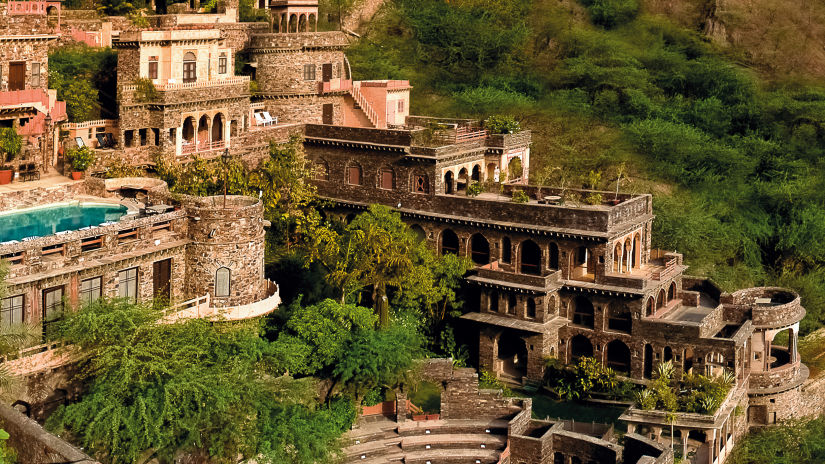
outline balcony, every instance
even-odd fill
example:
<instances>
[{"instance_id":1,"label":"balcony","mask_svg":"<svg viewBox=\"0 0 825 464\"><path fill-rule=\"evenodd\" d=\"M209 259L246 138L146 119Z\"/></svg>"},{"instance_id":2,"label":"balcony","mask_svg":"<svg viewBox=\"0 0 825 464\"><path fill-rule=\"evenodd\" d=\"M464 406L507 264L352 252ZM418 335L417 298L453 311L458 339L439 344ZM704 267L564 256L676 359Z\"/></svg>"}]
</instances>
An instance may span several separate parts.
<instances>
[{"instance_id":1,"label":"balcony","mask_svg":"<svg viewBox=\"0 0 825 464\"><path fill-rule=\"evenodd\" d=\"M506 270L501 267L499 261L495 261L477 268L477 275L468 279L480 282L500 283L505 286L513 286L521 288L527 288L544 291L553 290L561 287L561 270L541 270L540 275L532 275L517 273L513 271Z\"/></svg>"},{"instance_id":2,"label":"balcony","mask_svg":"<svg viewBox=\"0 0 825 464\"><path fill-rule=\"evenodd\" d=\"M352 80L338 79L332 79L331 81L319 82L319 94L325 94L335 92L349 92L352 88Z\"/></svg>"},{"instance_id":3,"label":"balcony","mask_svg":"<svg viewBox=\"0 0 825 464\"><path fill-rule=\"evenodd\" d=\"M193 143L184 141L181 148L181 153L185 155L187 154L191 154L209 152L222 149L226 147L225 141L204 142L200 143Z\"/></svg>"},{"instance_id":4,"label":"balcony","mask_svg":"<svg viewBox=\"0 0 825 464\"><path fill-rule=\"evenodd\" d=\"M277 309L281 301L277 284L266 280L266 297L259 301L244 305L225 307L211 307L211 298L209 294L172 306L166 310L162 322L167 323L173 323L184 319L201 318L216 321L236 321L256 318L272 312Z\"/></svg>"}]
</instances>

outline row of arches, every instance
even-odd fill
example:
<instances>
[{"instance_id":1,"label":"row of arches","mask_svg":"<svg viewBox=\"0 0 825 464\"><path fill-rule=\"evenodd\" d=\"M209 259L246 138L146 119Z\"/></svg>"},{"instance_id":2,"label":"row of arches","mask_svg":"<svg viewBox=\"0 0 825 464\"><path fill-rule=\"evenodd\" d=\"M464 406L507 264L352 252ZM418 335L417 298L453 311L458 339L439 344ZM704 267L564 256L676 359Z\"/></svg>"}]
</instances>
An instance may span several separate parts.
<instances>
[{"instance_id":1,"label":"row of arches","mask_svg":"<svg viewBox=\"0 0 825 464\"><path fill-rule=\"evenodd\" d=\"M283 33L313 32L317 32L318 19L315 13L306 14L306 13L299 14L295 13L290 14L286 13L281 13L273 23L273 28L274 32ZM260 8L267 8L264 6Z\"/></svg>"},{"instance_id":2,"label":"row of arches","mask_svg":"<svg viewBox=\"0 0 825 464\"><path fill-rule=\"evenodd\" d=\"M666 291L665 288L660 289L657 295L649 297L644 305L645 309L645 316L651 316L661 309L666 307L668 304L676 299L677 291L677 286L675 281L671 282Z\"/></svg>"},{"instance_id":3,"label":"row of arches","mask_svg":"<svg viewBox=\"0 0 825 464\"><path fill-rule=\"evenodd\" d=\"M482 165L479 163L475 164L469 169L465 167L460 168L456 174L453 169L446 171L443 175L443 193L448 194L453 194L466 191L467 187L472 183L485 181L502 182L500 170L497 163L492 162L487 164L486 169L485 177L482 179ZM509 161L506 172L507 174L507 180L517 180L523 178L523 165L520 157L514 157Z\"/></svg>"},{"instance_id":4,"label":"row of arches","mask_svg":"<svg viewBox=\"0 0 825 464\"><path fill-rule=\"evenodd\" d=\"M486 308L488 312L509 314L513 316L522 317L528 319L535 319L539 313L537 311L539 303L534 297L527 297L523 299L525 306L520 306L518 297L512 293L506 294L506 300L502 298L498 291L491 291L488 296L488 303ZM549 306L552 309L555 305L554 297L550 297Z\"/></svg>"},{"instance_id":5,"label":"row of arches","mask_svg":"<svg viewBox=\"0 0 825 464\"><path fill-rule=\"evenodd\" d=\"M196 116L189 116L184 119L182 127L182 140L184 147L184 152L201 151L223 147L228 124L225 115L219 112L211 117L205 114L196 119ZM237 126L237 122L231 122Z\"/></svg>"},{"instance_id":6,"label":"row of arches","mask_svg":"<svg viewBox=\"0 0 825 464\"><path fill-rule=\"evenodd\" d=\"M532 240L526 239L518 244L516 251L518 257L517 272L529 275L542 275L543 253L541 247ZM471 236L468 242L468 255L477 265L485 265L491 263L491 250L490 243L482 233L476 233ZM439 249L442 255L447 253L460 254L460 240L457 234L451 229L444 229L439 236ZM500 244L501 248L500 262L508 264L512 263L513 243L509 237L503 237ZM549 268L557 269L559 265L559 249L557 244L549 243Z\"/></svg>"},{"instance_id":7,"label":"row of arches","mask_svg":"<svg viewBox=\"0 0 825 464\"><path fill-rule=\"evenodd\" d=\"M365 185L366 181L363 168L357 162L351 162L345 167L344 180L345 184L355 186L361 186ZM383 190L394 190L398 188L398 180L395 170L390 167L382 167L377 171L378 187ZM430 190L430 183L428 174L420 172L415 172L410 175L409 183L411 192L427 194ZM331 177L331 172L329 163L324 158L320 158L315 161L315 180L322 181L330 181Z\"/></svg>"},{"instance_id":8,"label":"row of arches","mask_svg":"<svg viewBox=\"0 0 825 464\"><path fill-rule=\"evenodd\" d=\"M619 273L632 273L633 269L637 269L641 268L641 252L642 248L641 241L641 232L636 232L632 237L628 236L624 240L620 240L615 244L613 252L613 271Z\"/></svg>"},{"instance_id":9,"label":"row of arches","mask_svg":"<svg viewBox=\"0 0 825 464\"><path fill-rule=\"evenodd\" d=\"M603 361L606 366L621 374L630 375L631 369L631 352L628 346L622 341L617 339L608 343L605 347L604 359ZM569 342L570 350L570 358L571 362L576 362L580 359L586 357L594 357L594 347L590 339L583 335L579 334L571 338Z\"/></svg>"}]
</instances>

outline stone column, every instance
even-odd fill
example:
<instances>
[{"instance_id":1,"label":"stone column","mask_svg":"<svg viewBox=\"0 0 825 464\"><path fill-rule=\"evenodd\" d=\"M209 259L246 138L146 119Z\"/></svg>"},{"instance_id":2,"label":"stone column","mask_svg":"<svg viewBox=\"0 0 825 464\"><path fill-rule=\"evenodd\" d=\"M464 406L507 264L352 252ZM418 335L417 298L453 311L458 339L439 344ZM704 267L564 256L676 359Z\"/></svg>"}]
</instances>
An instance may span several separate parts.
<instances>
[{"instance_id":1,"label":"stone column","mask_svg":"<svg viewBox=\"0 0 825 464\"><path fill-rule=\"evenodd\" d=\"M406 422L407 410L407 397L406 393L399 390L396 394L396 422L401 423Z\"/></svg>"},{"instance_id":2,"label":"stone column","mask_svg":"<svg viewBox=\"0 0 825 464\"><path fill-rule=\"evenodd\" d=\"M689 430L681 430L682 438L682 449L683 447L682 455L683 459L685 459L687 455L687 446L688 440Z\"/></svg>"}]
</instances>

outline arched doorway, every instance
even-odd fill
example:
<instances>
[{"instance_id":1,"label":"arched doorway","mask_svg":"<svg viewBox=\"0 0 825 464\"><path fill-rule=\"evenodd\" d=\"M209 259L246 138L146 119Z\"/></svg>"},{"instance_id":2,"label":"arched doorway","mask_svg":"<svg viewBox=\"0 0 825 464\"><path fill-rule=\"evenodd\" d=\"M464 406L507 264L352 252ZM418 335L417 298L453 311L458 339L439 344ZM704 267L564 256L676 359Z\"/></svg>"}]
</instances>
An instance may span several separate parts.
<instances>
[{"instance_id":1,"label":"arched doorway","mask_svg":"<svg viewBox=\"0 0 825 464\"><path fill-rule=\"evenodd\" d=\"M570 341L570 352L571 362L575 362L584 357L593 357L593 348L592 344L588 338L580 334L573 337Z\"/></svg>"},{"instance_id":2,"label":"arched doorway","mask_svg":"<svg viewBox=\"0 0 825 464\"><path fill-rule=\"evenodd\" d=\"M607 367L608 367L619 373L629 375L631 366L631 354L627 345L623 342L619 340L614 340L607 345L606 352Z\"/></svg>"},{"instance_id":3,"label":"arched doorway","mask_svg":"<svg viewBox=\"0 0 825 464\"><path fill-rule=\"evenodd\" d=\"M199 148L203 148L209 141L209 119L205 114L199 120L198 125L197 144Z\"/></svg>"},{"instance_id":4,"label":"arched doorway","mask_svg":"<svg viewBox=\"0 0 825 464\"><path fill-rule=\"evenodd\" d=\"M648 379L652 378L653 364L653 349L650 344L646 344L644 348L644 357L643 376Z\"/></svg>"},{"instance_id":5,"label":"arched doorway","mask_svg":"<svg viewBox=\"0 0 825 464\"><path fill-rule=\"evenodd\" d=\"M625 242L624 247L623 266L625 272L630 273L632 272L632 243L629 237Z\"/></svg>"},{"instance_id":6,"label":"arched doorway","mask_svg":"<svg viewBox=\"0 0 825 464\"><path fill-rule=\"evenodd\" d=\"M593 329L595 319L594 315L595 311L593 306L589 299L580 295L573 300L573 324Z\"/></svg>"},{"instance_id":7,"label":"arched doorway","mask_svg":"<svg viewBox=\"0 0 825 464\"><path fill-rule=\"evenodd\" d=\"M495 179L495 173L497 166L495 163L490 163L487 165L486 174L486 180L490 181L494 181Z\"/></svg>"},{"instance_id":8,"label":"arched doorway","mask_svg":"<svg viewBox=\"0 0 825 464\"><path fill-rule=\"evenodd\" d=\"M661 289L658 294L656 308L657 310L662 308L665 307L666 303L666 297L665 290Z\"/></svg>"},{"instance_id":9,"label":"arched doorway","mask_svg":"<svg viewBox=\"0 0 825 464\"><path fill-rule=\"evenodd\" d=\"M482 234L476 234L472 236L470 245L471 247L471 258L474 263L481 265L487 265L490 261L490 248L487 240Z\"/></svg>"},{"instance_id":10,"label":"arched doorway","mask_svg":"<svg viewBox=\"0 0 825 464\"><path fill-rule=\"evenodd\" d=\"M663 356L663 361L667 362L673 360L673 357L672 348L668 346L667 345L664 349Z\"/></svg>"},{"instance_id":11,"label":"arched doorway","mask_svg":"<svg viewBox=\"0 0 825 464\"><path fill-rule=\"evenodd\" d=\"M676 295L677 285L676 287L676 282L672 282L669 287L668 294L668 300L671 301L675 299Z\"/></svg>"},{"instance_id":12,"label":"arched doorway","mask_svg":"<svg viewBox=\"0 0 825 464\"><path fill-rule=\"evenodd\" d=\"M182 133L182 137L185 142L189 144L195 144L195 119L190 116L185 119L183 124Z\"/></svg>"},{"instance_id":13,"label":"arched doorway","mask_svg":"<svg viewBox=\"0 0 825 464\"><path fill-rule=\"evenodd\" d=\"M308 32L317 32L317 18L315 14L310 14L308 18Z\"/></svg>"},{"instance_id":14,"label":"arched doorway","mask_svg":"<svg viewBox=\"0 0 825 464\"><path fill-rule=\"evenodd\" d=\"M608 328L611 330L627 333L631 333L632 321L631 313L627 307L621 303L613 303L609 306L608 313Z\"/></svg>"},{"instance_id":15,"label":"arched doorway","mask_svg":"<svg viewBox=\"0 0 825 464\"><path fill-rule=\"evenodd\" d=\"M473 182L479 182L481 181L480 174L481 176L480 169L481 171L480 165L475 165L472 170L472 173L471 178Z\"/></svg>"},{"instance_id":16,"label":"arched doorway","mask_svg":"<svg viewBox=\"0 0 825 464\"><path fill-rule=\"evenodd\" d=\"M441 254L444 255L448 254L453 254L458 255L460 250L458 237L451 229L445 229L441 234Z\"/></svg>"},{"instance_id":17,"label":"arched doorway","mask_svg":"<svg viewBox=\"0 0 825 464\"><path fill-rule=\"evenodd\" d=\"M498 345L498 357L501 363L502 369L502 374L519 380L526 374L527 358L527 351L525 341L513 332L505 331L500 337Z\"/></svg>"},{"instance_id":18,"label":"arched doorway","mask_svg":"<svg viewBox=\"0 0 825 464\"><path fill-rule=\"evenodd\" d=\"M223 116L220 112L214 116L212 123L212 136L211 141L216 142L223 141L224 125L224 121Z\"/></svg>"},{"instance_id":19,"label":"arched doorway","mask_svg":"<svg viewBox=\"0 0 825 464\"><path fill-rule=\"evenodd\" d=\"M509 161L508 168L508 181L513 181L521 179L523 176L523 167L521 158L516 157Z\"/></svg>"},{"instance_id":20,"label":"arched doorway","mask_svg":"<svg viewBox=\"0 0 825 464\"><path fill-rule=\"evenodd\" d=\"M444 190L445 194L453 194L455 190L454 189L454 180L452 171L447 171L444 176Z\"/></svg>"},{"instance_id":21,"label":"arched doorway","mask_svg":"<svg viewBox=\"0 0 825 464\"><path fill-rule=\"evenodd\" d=\"M535 275L541 275L541 250L537 244L531 240L525 240L520 246L519 257L520 255L520 271L522 274Z\"/></svg>"},{"instance_id":22,"label":"arched doorway","mask_svg":"<svg viewBox=\"0 0 825 464\"><path fill-rule=\"evenodd\" d=\"M466 168L462 168L459 172L457 180L456 191L465 191L469 184L469 180L468 171Z\"/></svg>"},{"instance_id":23,"label":"arched doorway","mask_svg":"<svg viewBox=\"0 0 825 464\"><path fill-rule=\"evenodd\" d=\"M288 30L290 33L294 33L298 32L298 19L297 15L293 14L292 14L289 21Z\"/></svg>"},{"instance_id":24,"label":"arched doorway","mask_svg":"<svg viewBox=\"0 0 825 464\"><path fill-rule=\"evenodd\" d=\"M298 27L298 32L308 32L307 25L307 19L306 15L302 14L299 16Z\"/></svg>"},{"instance_id":25,"label":"arched doorway","mask_svg":"<svg viewBox=\"0 0 825 464\"><path fill-rule=\"evenodd\" d=\"M651 297L649 297L646 302L645 307L645 316L648 317L653 315L654 314L655 306L655 298Z\"/></svg>"}]
</instances>

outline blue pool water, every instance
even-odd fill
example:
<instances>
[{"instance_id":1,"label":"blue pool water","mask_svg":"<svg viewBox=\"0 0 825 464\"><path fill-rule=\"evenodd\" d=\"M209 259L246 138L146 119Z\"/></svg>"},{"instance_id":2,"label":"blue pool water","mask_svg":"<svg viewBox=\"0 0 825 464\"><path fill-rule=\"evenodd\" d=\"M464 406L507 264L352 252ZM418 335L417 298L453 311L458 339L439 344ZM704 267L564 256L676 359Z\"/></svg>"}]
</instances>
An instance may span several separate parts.
<instances>
[{"instance_id":1,"label":"blue pool water","mask_svg":"<svg viewBox=\"0 0 825 464\"><path fill-rule=\"evenodd\" d=\"M0 243L31 237L38 237L51 235L59 232L76 230L82 228L119 220L127 211L126 206L82 203L73 203L69 204L61 204L25 209L18 211L0 213Z\"/></svg>"}]
</instances>

